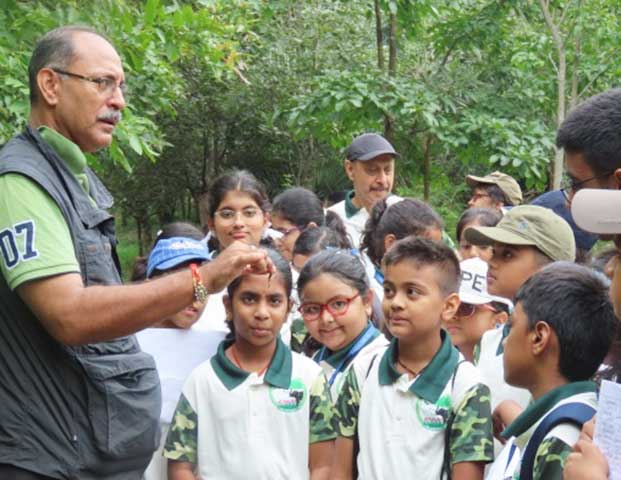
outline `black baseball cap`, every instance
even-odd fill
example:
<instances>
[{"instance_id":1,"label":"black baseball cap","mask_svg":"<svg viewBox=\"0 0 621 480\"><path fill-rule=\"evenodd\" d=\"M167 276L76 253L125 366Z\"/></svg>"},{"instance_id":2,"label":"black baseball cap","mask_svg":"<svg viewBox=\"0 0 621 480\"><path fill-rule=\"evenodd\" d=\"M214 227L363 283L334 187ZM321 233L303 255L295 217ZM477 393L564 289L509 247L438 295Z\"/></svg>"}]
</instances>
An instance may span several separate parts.
<instances>
[{"instance_id":1,"label":"black baseball cap","mask_svg":"<svg viewBox=\"0 0 621 480\"><path fill-rule=\"evenodd\" d=\"M346 151L346 158L351 161L355 160L366 161L370 160L380 155L387 154L397 157L400 155L394 150L394 147L381 135L374 133L365 133L355 138L347 148Z\"/></svg>"}]
</instances>

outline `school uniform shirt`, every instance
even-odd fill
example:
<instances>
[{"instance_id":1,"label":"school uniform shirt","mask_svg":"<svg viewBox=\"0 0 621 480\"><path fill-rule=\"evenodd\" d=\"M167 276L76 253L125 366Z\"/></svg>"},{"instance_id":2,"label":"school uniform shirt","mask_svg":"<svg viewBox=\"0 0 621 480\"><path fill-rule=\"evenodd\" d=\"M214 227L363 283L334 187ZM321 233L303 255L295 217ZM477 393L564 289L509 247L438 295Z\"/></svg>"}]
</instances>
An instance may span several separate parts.
<instances>
[{"instance_id":1,"label":"school uniform shirt","mask_svg":"<svg viewBox=\"0 0 621 480\"><path fill-rule=\"evenodd\" d=\"M394 365L398 357L398 344L395 338L388 348L365 364L358 362L350 369L337 401L339 435L348 438L358 437L360 449L357 460L359 479L383 479L402 478L406 475L416 475L417 480L438 480L441 474L447 434L451 465L461 462L489 462L493 459L492 426L489 388L482 383L478 370L463 358L451 344L449 335L442 331L442 345L427 367L414 379L398 372ZM450 417L454 420L447 433L447 425Z\"/></svg>"},{"instance_id":2,"label":"school uniform shirt","mask_svg":"<svg viewBox=\"0 0 621 480\"><path fill-rule=\"evenodd\" d=\"M504 377L504 366L503 362L504 350L504 340L509 332L509 325L504 325L503 327L487 331L483 335L477 350L474 356L474 363L478 368L481 373L484 383L490 387L491 395L491 404L492 412L503 400L513 400L523 408L527 407L532 397L529 391L525 389L514 387L505 382Z\"/></svg>"},{"instance_id":3,"label":"school uniform shirt","mask_svg":"<svg viewBox=\"0 0 621 480\"><path fill-rule=\"evenodd\" d=\"M347 346L337 351L333 352L329 350L324 346L315 354L314 359L321 366L330 386L332 398L336 401L348 372L355 361L359 361L364 362L368 359L385 350L389 343L385 336L369 322L360 334Z\"/></svg>"},{"instance_id":4,"label":"school uniform shirt","mask_svg":"<svg viewBox=\"0 0 621 480\"><path fill-rule=\"evenodd\" d=\"M351 239L353 248L359 248L361 242L361 238L367 221L369 217L369 214L365 208L359 208L354 205L352 201L355 194L354 190L347 192L346 199L329 207L327 210L334 212L343 220L347 232Z\"/></svg>"},{"instance_id":5,"label":"school uniform shirt","mask_svg":"<svg viewBox=\"0 0 621 480\"><path fill-rule=\"evenodd\" d=\"M526 450L528 441L543 419L553 410L561 405L574 402L583 403L592 407L597 408L596 384L589 381L568 383L547 393L527 407L501 435L506 438L516 436L516 443L522 453ZM537 449L533 467L533 480L561 480L566 457L572 452L572 447L579 440L580 429L572 424L567 423L558 425L548 432ZM520 463L513 474L513 479L519 480Z\"/></svg>"},{"instance_id":6,"label":"school uniform shirt","mask_svg":"<svg viewBox=\"0 0 621 480\"><path fill-rule=\"evenodd\" d=\"M326 379L318 365L306 357L291 352L279 338L273 357L265 374L261 376L241 370L226 357L225 351L233 342L225 340L219 346L216 355L195 369L186 382L172 421L163 455L169 459L194 463L200 479L309 479L309 444L331 440L336 437L336 418Z\"/></svg>"}]
</instances>

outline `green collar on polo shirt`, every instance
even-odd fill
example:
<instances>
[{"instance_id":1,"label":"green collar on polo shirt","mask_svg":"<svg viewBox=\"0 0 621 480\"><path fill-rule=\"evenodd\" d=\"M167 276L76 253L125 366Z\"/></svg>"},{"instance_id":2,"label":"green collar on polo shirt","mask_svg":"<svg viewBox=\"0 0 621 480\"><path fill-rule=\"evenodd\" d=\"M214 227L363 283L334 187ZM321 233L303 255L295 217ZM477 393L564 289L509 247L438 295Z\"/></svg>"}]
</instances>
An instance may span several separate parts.
<instances>
[{"instance_id":1,"label":"green collar on polo shirt","mask_svg":"<svg viewBox=\"0 0 621 480\"><path fill-rule=\"evenodd\" d=\"M518 437L528 430L552 408L561 401L574 395L583 393L596 392L597 390L596 384L590 381L581 381L566 384L552 390L531 403L501 434L504 438L510 438L512 435Z\"/></svg>"},{"instance_id":2,"label":"green collar on polo shirt","mask_svg":"<svg viewBox=\"0 0 621 480\"><path fill-rule=\"evenodd\" d=\"M234 340L229 339L221 342L218 347L217 352L211 359L211 364L217 376L228 390L232 390L243 383L250 374L236 366L225 354L226 349L234 343ZM292 368L292 354L279 337L276 344L276 348L267 370L264 376L264 381L273 386L281 388L289 388L291 380Z\"/></svg>"},{"instance_id":3,"label":"green collar on polo shirt","mask_svg":"<svg viewBox=\"0 0 621 480\"><path fill-rule=\"evenodd\" d=\"M440 333L442 339L442 343L440 349L435 354L431 361L409 388L409 391L429 402L434 403L438 400L454 372L459 360L459 352L452 346L449 335L442 329ZM380 385L389 385L394 383L403 375L396 370L395 365L398 358L398 342L396 338L391 341L391 343L389 347L382 357L379 367L379 381Z\"/></svg>"},{"instance_id":4,"label":"green collar on polo shirt","mask_svg":"<svg viewBox=\"0 0 621 480\"><path fill-rule=\"evenodd\" d=\"M353 202L353 198L355 194L355 190L350 190L352 191L347 192L345 199L345 213L347 218L349 218L353 216L358 213L361 209L361 208L356 207Z\"/></svg>"},{"instance_id":5,"label":"green collar on polo shirt","mask_svg":"<svg viewBox=\"0 0 621 480\"><path fill-rule=\"evenodd\" d=\"M324 346L316 353L315 357L316 361L323 360L335 368L343 361L349 352L356 343L365 333L371 326L371 322L368 322L365 328L361 331L359 335L346 346L336 352L332 352ZM376 339L380 335L380 331L376 330L370 338L365 343L362 347L366 346ZM347 365L343 365L342 368L348 367Z\"/></svg>"}]
</instances>

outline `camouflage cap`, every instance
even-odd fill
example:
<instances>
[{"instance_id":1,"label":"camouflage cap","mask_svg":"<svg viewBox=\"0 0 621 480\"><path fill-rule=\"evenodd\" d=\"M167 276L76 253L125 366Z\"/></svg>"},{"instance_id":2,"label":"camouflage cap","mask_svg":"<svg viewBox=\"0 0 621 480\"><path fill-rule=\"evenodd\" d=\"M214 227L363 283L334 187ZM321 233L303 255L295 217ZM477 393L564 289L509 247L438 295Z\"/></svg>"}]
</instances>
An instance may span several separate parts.
<instances>
[{"instance_id":1,"label":"camouflage cap","mask_svg":"<svg viewBox=\"0 0 621 480\"><path fill-rule=\"evenodd\" d=\"M517 205L521 204L523 200L521 188L516 180L512 177L499 171L495 171L488 175L481 177L470 175L466 176L466 183L472 187L476 187L478 183L485 184L492 184L498 186L507 198L513 205Z\"/></svg>"},{"instance_id":2,"label":"camouflage cap","mask_svg":"<svg viewBox=\"0 0 621 480\"><path fill-rule=\"evenodd\" d=\"M554 261L574 261L576 252L575 239L570 225L561 217L548 208L530 205L524 205L511 208L495 227L472 227L465 230L464 235L467 241L476 245L489 245L495 243L513 245L534 246L547 256Z\"/></svg>"}]
</instances>

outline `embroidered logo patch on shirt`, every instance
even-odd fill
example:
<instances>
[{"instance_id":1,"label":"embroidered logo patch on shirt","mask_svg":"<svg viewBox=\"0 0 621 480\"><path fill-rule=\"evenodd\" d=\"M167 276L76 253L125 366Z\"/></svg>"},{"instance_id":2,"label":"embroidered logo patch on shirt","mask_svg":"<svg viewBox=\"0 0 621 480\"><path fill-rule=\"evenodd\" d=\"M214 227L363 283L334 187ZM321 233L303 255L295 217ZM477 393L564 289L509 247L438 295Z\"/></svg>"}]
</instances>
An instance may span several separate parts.
<instances>
[{"instance_id":1,"label":"embroidered logo patch on shirt","mask_svg":"<svg viewBox=\"0 0 621 480\"><path fill-rule=\"evenodd\" d=\"M416 403L416 412L418 420L423 427L429 430L440 430L445 429L452 406L450 396L446 395L442 395L435 404L429 402L421 398L417 398Z\"/></svg>"},{"instance_id":2,"label":"embroidered logo patch on shirt","mask_svg":"<svg viewBox=\"0 0 621 480\"><path fill-rule=\"evenodd\" d=\"M284 389L276 387L270 386L269 394L272 402L278 410L285 412L294 412L299 410L304 404L308 395L307 389L302 380L298 378L292 379L288 389Z\"/></svg>"}]
</instances>

